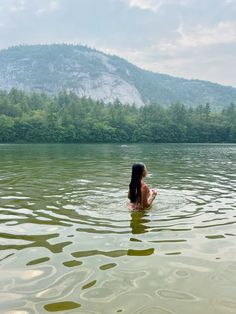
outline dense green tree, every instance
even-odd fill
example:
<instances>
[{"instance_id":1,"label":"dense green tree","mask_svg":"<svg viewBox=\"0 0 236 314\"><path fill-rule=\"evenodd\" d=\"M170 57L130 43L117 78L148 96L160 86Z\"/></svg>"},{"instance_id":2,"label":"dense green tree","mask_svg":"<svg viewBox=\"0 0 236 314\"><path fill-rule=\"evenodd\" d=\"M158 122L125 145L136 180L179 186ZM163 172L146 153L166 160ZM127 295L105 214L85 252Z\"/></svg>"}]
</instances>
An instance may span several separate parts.
<instances>
[{"instance_id":1,"label":"dense green tree","mask_svg":"<svg viewBox=\"0 0 236 314\"><path fill-rule=\"evenodd\" d=\"M1 116L0 114L0 142L7 142L14 141L14 131L13 133L14 120L10 117L2 114Z\"/></svg>"}]
</instances>

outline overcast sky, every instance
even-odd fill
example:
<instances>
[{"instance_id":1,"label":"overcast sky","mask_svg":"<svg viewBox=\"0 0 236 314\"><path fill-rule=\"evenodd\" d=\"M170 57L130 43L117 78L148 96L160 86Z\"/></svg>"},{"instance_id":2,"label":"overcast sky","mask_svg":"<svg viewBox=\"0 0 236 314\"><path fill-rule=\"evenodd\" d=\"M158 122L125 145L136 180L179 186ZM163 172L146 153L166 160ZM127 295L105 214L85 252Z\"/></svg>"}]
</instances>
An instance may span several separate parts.
<instances>
[{"instance_id":1,"label":"overcast sky","mask_svg":"<svg viewBox=\"0 0 236 314\"><path fill-rule=\"evenodd\" d=\"M69 43L82 44L111 54L115 54L126 59L142 68L148 69L156 72L165 73L180 77L202 79L236 87L236 0L0 0L0 49L19 44L52 43Z\"/></svg>"}]
</instances>

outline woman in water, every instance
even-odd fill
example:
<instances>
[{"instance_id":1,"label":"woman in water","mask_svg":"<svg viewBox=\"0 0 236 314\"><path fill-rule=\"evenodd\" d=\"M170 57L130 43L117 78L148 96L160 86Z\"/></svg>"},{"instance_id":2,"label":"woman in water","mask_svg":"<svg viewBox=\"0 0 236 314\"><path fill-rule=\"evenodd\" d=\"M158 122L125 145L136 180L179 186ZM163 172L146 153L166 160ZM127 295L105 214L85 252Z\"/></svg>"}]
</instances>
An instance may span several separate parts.
<instances>
[{"instance_id":1,"label":"woman in water","mask_svg":"<svg viewBox=\"0 0 236 314\"><path fill-rule=\"evenodd\" d=\"M129 207L132 209L146 209L150 207L155 198L158 192L154 189L149 190L148 186L143 180L147 175L147 170L145 165L141 163L134 163L132 167L132 172L131 181L129 185L128 198L130 199L130 203Z\"/></svg>"}]
</instances>

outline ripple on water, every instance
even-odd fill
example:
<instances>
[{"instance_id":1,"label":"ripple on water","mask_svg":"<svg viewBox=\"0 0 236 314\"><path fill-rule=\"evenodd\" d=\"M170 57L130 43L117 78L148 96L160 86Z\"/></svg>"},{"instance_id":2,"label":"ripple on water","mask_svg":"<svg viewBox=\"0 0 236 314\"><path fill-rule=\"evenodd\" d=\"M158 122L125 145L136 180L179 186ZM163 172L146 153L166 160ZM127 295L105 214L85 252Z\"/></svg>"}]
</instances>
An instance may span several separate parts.
<instances>
[{"instance_id":1,"label":"ripple on water","mask_svg":"<svg viewBox=\"0 0 236 314\"><path fill-rule=\"evenodd\" d=\"M58 273L56 278L54 275L54 277L45 289L44 288L37 292L36 296L39 298L44 299L63 299L64 297L75 293L73 292L80 287L81 283L88 282L89 279L91 275L91 270L87 269L77 270L76 268L75 270L65 273L60 274Z\"/></svg>"},{"instance_id":2,"label":"ripple on water","mask_svg":"<svg viewBox=\"0 0 236 314\"><path fill-rule=\"evenodd\" d=\"M84 263L82 261L73 260L69 261L63 262L63 265L67 267L74 267L82 265Z\"/></svg>"},{"instance_id":3,"label":"ripple on water","mask_svg":"<svg viewBox=\"0 0 236 314\"><path fill-rule=\"evenodd\" d=\"M22 299L23 295L22 297L22 294L14 293L4 292L0 292L0 300L3 301L5 302L3 303L9 303L13 301Z\"/></svg>"},{"instance_id":4,"label":"ripple on water","mask_svg":"<svg viewBox=\"0 0 236 314\"><path fill-rule=\"evenodd\" d=\"M221 239L226 237L223 235L211 235L209 236L204 236L208 239L214 239L212 240L217 239Z\"/></svg>"},{"instance_id":5,"label":"ripple on water","mask_svg":"<svg viewBox=\"0 0 236 314\"><path fill-rule=\"evenodd\" d=\"M103 251L99 250L81 251L71 253L71 255L77 258L93 256L97 255L101 255L110 257L114 258L124 256L148 256L153 254L154 252L154 248L150 248L146 249L133 249L123 250Z\"/></svg>"},{"instance_id":6,"label":"ripple on water","mask_svg":"<svg viewBox=\"0 0 236 314\"><path fill-rule=\"evenodd\" d=\"M235 299L223 298L216 302L217 306L218 307L222 309L223 310L227 310L227 313L233 313L235 314L236 312L236 303Z\"/></svg>"},{"instance_id":7,"label":"ripple on water","mask_svg":"<svg viewBox=\"0 0 236 314\"><path fill-rule=\"evenodd\" d=\"M175 273L177 277L183 278L187 278L191 276L191 273L189 271L185 270L176 270Z\"/></svg>"},{"instance_id":8,"label":"ripple on water","mask_svg":"<svg viewBox=\"0 0 236 314\"><path fill-rule=\"evenodd\" d=\"M66 311L81 307L81 304L75 302L69 301L62 301L64 302L60 302L47 304L44 306L45 310L49 311L50 312L62 311Z\"/></svg>"},{"instance_id":9,"label":"ripple on water","mask_svg":"<svg viewBox=\"0 0 236 314\"><path fill-rule=\"evenodd\" d=\"M172 299L181 300L192 301L196 300L196 297L188 293L183 292L181 291L177 291L165 289L161 289L156 291L156 294L162 297L163 298Z\"/></svg>"},{"instance_id":10,"label":"ripple on water","mask_svg":"<svg viewBox=\"0 0 236 314\"><path fill-rule=\"evenodd\" d=\"M107 270L115 267L118 265L115 263L110 263L102 265L99 267L101 270Z\"/></svg>"},{"instance_id":11,"label":"ripple on water","mask_svg":"<svg viewBox=\"0 0 236 314\"><path fill-rule=\"evenodd\" d=\"M32 265L40 264L50 260L50 258L48 257L41 257L43 258L36 259L31 261L26 264L27 266Z\"/></svg>"},{"instance_id":12,"label":"ripple on water","mask_svg":"<svg viewBox=\"0 0 236 314\"><path fill-rule=\"evenodd\" d=\"M137 313L138 310L141 309L146 306L148 307L152 301L152 297L144 293L135 293L128 291L126 291L123 293L118 294L116 298L114 299L110 308L111 309L111 313L117 312L118 313L123 313L121 312L128 313Z\"/></svg>"},{"instance_id":13,"label":"ripple on water","mask_svg":"<svg viewBox=\"0 0 236 314\"><path fill-rule=\"evenodd\" d=\"M30 197L20 196L16 195L18 196L12 195L8 195L10 196L4 196L0 197L0 199L7 200L26 200L30 199Z\"/></svg>"},{"instance_id":14,"label":"ripple on water","mask_svg":"<svg viewBox=\"0 0 236 314\"><path fill-rule=\"evenodd\" d=\"M86 290L86 292L82 294L81 293L81 298L83 298L83 300L87 300L96 302L100 302L104 303L109 302L116 297L116 295L113 290L112 288L98 287L90 290Z\"/></svg>"},{"instance_id":15,"label":"ripple on water","mask_svg":"<svg viewBox=\"0 0 236 314\"><path fill-rule=\"evenodd\" d=\"M97 280L94 280L90 282L84 285L83 285L81 289L83 290L93 287L97 282Z\"/></svg>"},{"instance_id":16,"label":"ripple on water","mask_svg":"<svg viewBox=\"0 0 236 314\"><path fill-rule=\"evenodd\" d=\"M175 313L164 308L156 306L152 306L154 307L148 307L140 310L134 313L137 314L173 314Z\"/></svg>"}]
</instances>

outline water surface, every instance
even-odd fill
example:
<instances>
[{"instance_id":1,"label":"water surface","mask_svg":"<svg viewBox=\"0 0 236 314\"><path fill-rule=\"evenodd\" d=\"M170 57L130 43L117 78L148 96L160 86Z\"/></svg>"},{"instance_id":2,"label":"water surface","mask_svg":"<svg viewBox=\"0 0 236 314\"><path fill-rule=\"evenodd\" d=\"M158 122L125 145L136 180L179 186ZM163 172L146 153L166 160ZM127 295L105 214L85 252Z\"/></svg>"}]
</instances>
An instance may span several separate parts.
<instances>
[{"instance_id":1,"label":"water surface","mask_svg":"<svg viewBox=\"0 0 236 314\"><path fill-rule=\"evenodd\" d=\"M0 307L1 313L75 313L196 314L203 313L214 314L236 313L236 233L235 229L236 215L236 145L185 144L111 145L35 145L0 145L0 221L1 225L0 252ZM130 178L131 165L135 161L144 161L148 167L150 175L146 180L150 187L158 189L158 196L150 211L132 212L127 208L127 188Z\"/></svg>"}]
</instances>

